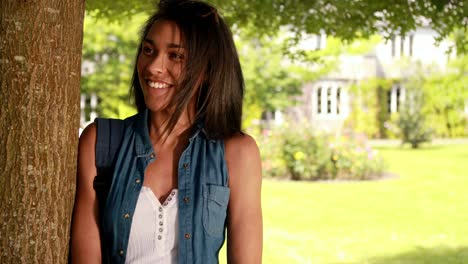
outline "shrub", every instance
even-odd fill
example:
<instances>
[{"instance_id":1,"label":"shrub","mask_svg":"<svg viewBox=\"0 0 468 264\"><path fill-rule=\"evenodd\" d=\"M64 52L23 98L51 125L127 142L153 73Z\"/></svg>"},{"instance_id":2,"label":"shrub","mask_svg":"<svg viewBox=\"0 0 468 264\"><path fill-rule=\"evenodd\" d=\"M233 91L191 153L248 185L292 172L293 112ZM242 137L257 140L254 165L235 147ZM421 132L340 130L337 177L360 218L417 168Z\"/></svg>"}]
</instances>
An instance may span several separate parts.
<instances>
[{"instance_id":1,"label":"shrub","mask_svg":"<svg viewBox=\"0 0 468 264\"><path fill-rule=\"evenodd\" d=\"M292 180L365 180L375 178L381 176L384 168L384 163L376 151L366 144L367 140L364 136L357 136L351 134L338 138L322 133L316 133L314 129L310 126L304 125L298 125L294 127L286 126L280 129L269 131L263 135L260 144L262 154L263 172L265 176L275 177L288 175Z\"/></svg>"},{"instance_id":2,"label":"shrub","mask_svg":"<svg viewBox=\"0 0 468 264\"><path fill-rule=\"evenodd\" d=\"M329 141L327 136L323 135L316 135L311 127L306 126L292 129L284 130L282 134L283 140L282 149L282 153L281 153L287 169L293 180L299 180L304 179L313 180L324 179L330 170L330 165L331 149L327 147Z\"/></svg>"},{"instance_id":3,"label":"shrub","mask_svg":"<svg viewBox=\"0 0 468 264\"><path fill-rule=\"evenodd\" d=\"M372 149L367 143L367 139L362 135L357 137L353 136L349 136L342 138L332 145L332 156L331 160L333 164L334 172L334 178L345 180L366 180L381 177L384 169L384 163L382 158L378 154L377 150Z\"/></svg>"},{"instance_id":4,"label":"shrub","mask_svg":"<svg viewBox=\"0 0 468 264\"><path fill-rule=\"evenodd\" d=\"M283 177L287 175L287 172L284 160L282 158L281 154L282 142L280 133L274 133L270 130L264 130L262 134L257 138L261 152L262 166L262 172L264 177Z\"/></svg>"},{"instance_id":5,"label":"shrub","mask_svg":"<svg viewBox=\"0 0 468 264\"><path fill-rule=\"evenodd\" d=\"M432 132L429 125L426 121L427 114L424 108L424 95L422 90L417 86L421 83L416 80L411 80L407 86L407 97L402 104L401 111L400 109L398 124L401 134L402 143L410 143L412 148L418 148L421 143L430 141Z\"/></svg>"}]
</instances>

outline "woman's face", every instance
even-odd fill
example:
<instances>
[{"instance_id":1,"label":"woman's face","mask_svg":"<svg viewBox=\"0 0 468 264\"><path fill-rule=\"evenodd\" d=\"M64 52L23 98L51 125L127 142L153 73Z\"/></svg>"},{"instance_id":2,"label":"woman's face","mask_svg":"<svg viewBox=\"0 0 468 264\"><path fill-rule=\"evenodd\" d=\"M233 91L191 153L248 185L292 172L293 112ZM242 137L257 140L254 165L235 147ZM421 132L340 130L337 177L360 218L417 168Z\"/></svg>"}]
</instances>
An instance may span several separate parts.
<instances>
[{"instance_id":1,"label":"woman's face","mask_svg":"<svg viewBox=\"0 0 468 264\"><path fill-rule=\"evenodd\" d=\"M163 20L159 20L154 23L145 37L142 43L141 52L138 57L137 62L137 68L139 80L147 107L152 111L158 111L164 109L170 101L181 78L181 73L185 64L186 52L181 42L181 34L179 28L174 22Z\"/></svg>"}]
</instances>

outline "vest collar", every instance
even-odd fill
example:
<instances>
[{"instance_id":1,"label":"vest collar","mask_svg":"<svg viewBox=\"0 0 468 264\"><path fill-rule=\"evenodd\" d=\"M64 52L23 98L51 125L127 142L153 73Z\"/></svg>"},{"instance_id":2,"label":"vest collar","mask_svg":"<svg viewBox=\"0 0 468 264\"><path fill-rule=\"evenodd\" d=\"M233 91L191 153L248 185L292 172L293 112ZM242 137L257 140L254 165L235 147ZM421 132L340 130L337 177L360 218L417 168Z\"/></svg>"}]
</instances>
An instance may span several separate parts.
<instances>
[{"instance_id":1,"label":"vest collar","mask_svg":"<svg viewBox=\"0 0 468 264\"><path fill-rule=\"evenodd\" d=\"M146 108L145 110L139 113L135 116L135 120L133 125L136 135L136 141L135 148L137 156L146 156L152 154L154 151L151 140L149 135L148 122L148 113L150 111ZM206 133L204 129L204 123L202 118L201 120L197 121L194 127L192 134L189 139L189 142L191 142L202 132L206 137Z\"/></svg>"}]
</instances>

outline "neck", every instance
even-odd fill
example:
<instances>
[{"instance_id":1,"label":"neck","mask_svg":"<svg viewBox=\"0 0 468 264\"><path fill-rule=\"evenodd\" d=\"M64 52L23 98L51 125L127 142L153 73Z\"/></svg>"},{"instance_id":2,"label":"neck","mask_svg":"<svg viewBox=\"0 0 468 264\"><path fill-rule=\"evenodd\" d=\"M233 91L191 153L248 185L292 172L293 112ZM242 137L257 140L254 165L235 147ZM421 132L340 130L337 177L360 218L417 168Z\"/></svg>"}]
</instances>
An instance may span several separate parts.
<instances>
[{"instance_id":1,"label":"neck","mask_svg":"<svg viewBox=\"0 0 468 264\"><path fill-rule=\"evenodd\" d=\"M187 141L190 135L190 129L194 121L193 116L190 116L188 111L184 111L178 120L174 127L172 131L168 131L165 129L171 116L171 113L161 111L155 112L149 111L148 122L149 135L154 147L158 147L164 148L178 145Z\"/></svg>"}]
</instances>

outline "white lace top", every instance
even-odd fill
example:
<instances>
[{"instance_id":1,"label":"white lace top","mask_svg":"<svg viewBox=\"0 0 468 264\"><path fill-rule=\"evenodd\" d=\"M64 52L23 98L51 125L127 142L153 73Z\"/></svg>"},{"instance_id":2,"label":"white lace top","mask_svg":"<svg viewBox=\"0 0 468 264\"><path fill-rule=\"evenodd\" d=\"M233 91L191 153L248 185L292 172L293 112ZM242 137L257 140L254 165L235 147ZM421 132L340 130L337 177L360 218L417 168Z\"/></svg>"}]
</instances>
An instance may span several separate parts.
<instances>
[{"instance_id":1,"label":"white lace top","mask_svg":"<svg viewBox=\"0 0 468 264\"><path fill-rule=\"evenodd\" d=\"M143 186L140 192L132 222L127 251L126 263L139 264L151 263L152 264L162 263L167 264L173 264L178 263L178 217L177 194L177 189L173 189L162 205L149 187Z\"/></svg>"}]
</instances>

